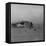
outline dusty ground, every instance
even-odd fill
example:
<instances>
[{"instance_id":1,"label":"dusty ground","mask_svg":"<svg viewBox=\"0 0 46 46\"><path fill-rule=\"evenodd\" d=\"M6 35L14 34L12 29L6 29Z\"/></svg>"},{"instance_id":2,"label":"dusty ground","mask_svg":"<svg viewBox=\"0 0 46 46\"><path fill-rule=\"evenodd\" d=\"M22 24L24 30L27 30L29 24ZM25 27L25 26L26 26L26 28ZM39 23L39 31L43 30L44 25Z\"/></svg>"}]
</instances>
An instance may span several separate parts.
<instances>
[{"instance_id":1,"label":"dusty ground","mask_svg":"<svg viewBox=\"0 0 46 46\"><path fill-rule=\"evenodd\" d=\"M15 42L22 41L32 41L39 40L43 40L43 27L41 23L40 27L38 24L39 27L36 26L38 25L34 25L34 27L30 29L28 28L15 28L11 26L11 42Z\"/></svg>"}]
</instances>

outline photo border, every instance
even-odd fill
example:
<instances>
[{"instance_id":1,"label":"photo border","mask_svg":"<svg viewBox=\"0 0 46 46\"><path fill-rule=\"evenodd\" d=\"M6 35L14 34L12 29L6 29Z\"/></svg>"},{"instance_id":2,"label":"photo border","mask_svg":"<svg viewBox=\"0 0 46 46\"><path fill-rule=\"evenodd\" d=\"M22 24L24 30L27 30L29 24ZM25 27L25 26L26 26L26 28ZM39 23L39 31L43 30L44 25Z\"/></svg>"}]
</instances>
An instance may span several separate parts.
<instances>
[{"instance_id":1,"label":"photo border","mask_svg":"<svg viewBox=\"0 0 46 46\"><path fill-rule=\"evenodd\" d=\"M15 2L9 2L7 3L6 4L6 43L11 43L9 44L14 43L23 43L36 42L41 42L45 41L45 4L41 4L31 3L27 3ZM15 42L11 42L11 4L15 4L28 5L34 5L39 6L43 6L43 40L31 41L23 41Z\"/></svg>"}]
</instances>

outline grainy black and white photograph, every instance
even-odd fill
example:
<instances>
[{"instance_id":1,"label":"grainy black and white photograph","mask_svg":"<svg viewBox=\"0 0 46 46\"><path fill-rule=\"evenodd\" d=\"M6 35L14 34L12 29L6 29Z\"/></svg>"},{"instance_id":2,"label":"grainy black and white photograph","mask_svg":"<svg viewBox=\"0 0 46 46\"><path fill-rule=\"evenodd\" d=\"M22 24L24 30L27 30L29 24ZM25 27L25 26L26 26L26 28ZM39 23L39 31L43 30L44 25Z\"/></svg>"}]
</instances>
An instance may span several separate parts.
<instances>
[{"instance_id":1,"label":"grainy black and white photograph","mask_svg":"<svg viewBox=\"0 0 46 46\"><path fill-rule=\"evenodd\" d=\"M16 4L11 4L11 42L15 42L28 41L32 41L43 40L43 15L44 17L43 10L43 6L37 5L30 5Z\"/></svg>"}]
</instances>

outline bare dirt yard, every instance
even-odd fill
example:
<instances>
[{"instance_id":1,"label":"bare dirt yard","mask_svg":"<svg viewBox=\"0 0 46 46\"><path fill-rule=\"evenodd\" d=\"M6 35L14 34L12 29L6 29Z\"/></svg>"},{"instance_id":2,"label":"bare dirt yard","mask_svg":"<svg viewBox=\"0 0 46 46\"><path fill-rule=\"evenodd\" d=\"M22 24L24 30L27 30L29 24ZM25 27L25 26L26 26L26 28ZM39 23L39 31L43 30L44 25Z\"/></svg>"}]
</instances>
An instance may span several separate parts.
<instances>
[{"instance_id":1,"label":"bare dirt yard","mask_svg":"<svg viewBox=\"0 0 46 46\"><path fill-rule=\"evenodd\" d=\"M11 42L15 42L24 41L34 41L39 40L43 40L43 28L42 23L38 28L37 25L38 24L34 25L34 27L30 29L28 28L15 28L11 26Z\"/></svg>"}]
</instances>

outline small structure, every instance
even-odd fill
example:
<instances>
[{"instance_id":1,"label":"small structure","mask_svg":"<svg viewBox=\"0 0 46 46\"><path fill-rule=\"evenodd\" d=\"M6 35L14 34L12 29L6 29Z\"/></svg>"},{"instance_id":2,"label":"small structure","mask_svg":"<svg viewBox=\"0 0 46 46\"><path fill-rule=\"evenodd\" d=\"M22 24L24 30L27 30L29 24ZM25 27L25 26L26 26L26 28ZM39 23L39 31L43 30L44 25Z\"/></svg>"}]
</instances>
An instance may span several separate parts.
<instances>
[{"instance_id":1,"label":"small structure","mask_svg":"<svg viewBox=\"0 0 46 46\"><path fill-rule=\"evenodd\" d=\"M33 26L32 22L26 21L23 21L19 22L15 24L13 24L14 27L21 28L32 28Z\"/></svg>"}]
</instances>

